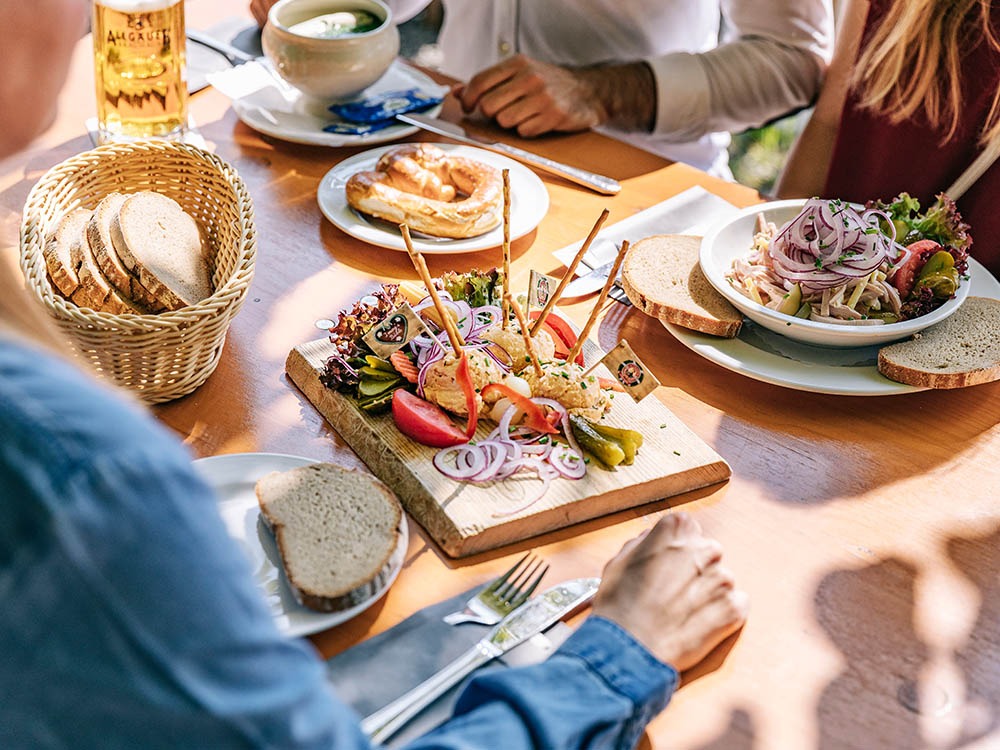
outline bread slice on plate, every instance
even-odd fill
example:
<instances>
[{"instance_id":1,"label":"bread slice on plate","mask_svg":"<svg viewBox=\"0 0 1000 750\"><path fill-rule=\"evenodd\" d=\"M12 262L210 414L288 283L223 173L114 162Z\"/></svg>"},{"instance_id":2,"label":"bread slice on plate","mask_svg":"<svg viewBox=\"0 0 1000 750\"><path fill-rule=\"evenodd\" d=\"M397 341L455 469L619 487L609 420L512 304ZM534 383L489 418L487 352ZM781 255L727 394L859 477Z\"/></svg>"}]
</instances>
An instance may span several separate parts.
<instances>
[{"instance_id":1,"label":"bread slice on plate","mask_svg":"<svg viewBox=\"0 0 1000 750\"><path fill-rule=\"evenodd\" d=\"M47 237L43 250L43 255L49 276L54 286L66 299L72 299L80 285L79 272L79 264L71 253L72 244L79 241L83 230L90 216L90 211L83 209L75 209L62 217L53 232Z\"/></svg>"},{"instance_id":2,"label":"bread slice on plate","mask_svg":"<svg viewBox=\"0 0 1000 750\"><path fill-rule=\"evenodd\" d=\"M737 335L742 324L742 314L712 287L700 268L699 257L701 238L687 235L655 235L640 240L630 247L622 266L622 286L629 299L638 309L662 321L711 335L731 338Z\"/></svg>"},{"instance_id":3,"label":"bread slice on plate","mask_svg":"<svg viewBox=\"0 0 1000 750\"><path fill-rule=\"evenodd\" d=\"M197 303L212 294L210 270L206 260L198 227L193 218L174 200L163 194L146 191L129 196L122 204L110 227L110 235L114 250L126 269L138 278L141 284L167 309L174 310Z\"/></svg>"},{"instance_id":4,"label":"bread slice on plate","mask_svg":"<svg viewBox=\"0 0 1000 750\"><path fill-rule=\"evenodd\" d=\"M256 494L264 520L273 531L288 581L298 601L304 606L322 612L342 611L369 599L383 589L391 574L390 558L398 543L402 509L395 495L375 476L327 463L317 463L266 475L256 483Z\"/></svg>"},{"instance_id":5,"label":"bread slice on plate","mask_svg":"<svg viewBox=\"0 0 1000 750\"><path fill-rule=\"evenodd\" d=\"M167 309L141 283L139 279L125 267L114 248L111 237L111 226L128 196L121 193L114 192L107 195L100 201L94 210L87 225L87 237L95 260L104 275L115 289L123 296L154 313Z\"/></svg>"},{"instance_id":6,"label":"bread slice on plate","mask_svg":"<svg viewBox=\"0 0 1000 750\"><path fill-rule=\"evenodd\" d=\"M912 339L883 347L878 353L878 370L889 379L918 387L941 389L965 387L1000 380L1000 300L980 297L969 297L956 312L943 321L914 335Z\"/></svg>"}]
</instances>

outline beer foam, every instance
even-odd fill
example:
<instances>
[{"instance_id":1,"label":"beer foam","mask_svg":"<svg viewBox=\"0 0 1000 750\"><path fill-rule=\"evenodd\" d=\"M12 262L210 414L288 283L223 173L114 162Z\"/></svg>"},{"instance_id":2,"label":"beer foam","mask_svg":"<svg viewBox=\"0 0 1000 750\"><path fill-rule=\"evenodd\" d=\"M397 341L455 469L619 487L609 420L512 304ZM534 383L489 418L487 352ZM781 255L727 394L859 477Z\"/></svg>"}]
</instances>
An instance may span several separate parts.
<instances>
[{"instance_id":1,"label":"beer foam","mask_svg":"<svg viewBox=\"0 0 1000 750\"><path fill-rule=\"evenodd\" d=\"M184 0L99 0L99 5L114 10L125 13L152 12L159 11L181 3Z\"/></svg>"}]
</instances>

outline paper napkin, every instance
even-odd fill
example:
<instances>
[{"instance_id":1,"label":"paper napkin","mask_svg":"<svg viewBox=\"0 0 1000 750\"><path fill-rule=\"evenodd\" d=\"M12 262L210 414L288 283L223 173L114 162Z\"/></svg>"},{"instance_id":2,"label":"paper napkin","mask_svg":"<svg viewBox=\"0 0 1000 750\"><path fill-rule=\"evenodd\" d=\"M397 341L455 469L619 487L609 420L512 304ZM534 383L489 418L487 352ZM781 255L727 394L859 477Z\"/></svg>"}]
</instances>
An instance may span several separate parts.
<instances>
[{"instance_id":1,"label":"paper napkin","mask_svg":"<svg viewBox=\"0 0 1000 750\"><path fill-rule=\"evenodd\" d=\"M327 661L327 676L337 695L362 717L369 715L417 685L459 656L489 632L490 627L471 623L450 626L441 619L447 614L461 609L476 588L456 597L421 610L389 630L363 642ZM573 630L562 623L557 623L554 627L522 644L481 669L500 669L542 662ZM389 748L401 746L437 726L449 717L462 685L442 697L406 725L385 744Z\"/></svg>"},{"instance_id":2,"label":"paper napkin","mask_svg":"<svg viewBox=\"0 0 1000 750\"><path fill-rule=\"evenodd\" d=\"M740 209L698 185L601 230L576 272L581 275L596 267L614 260L621 240L627 240L631 243L655 234L704 234L711 226L736 214ZM555 252L555 257L568 267L581 247L581 242L576 242Z\"/></svg>"}]
</instances>

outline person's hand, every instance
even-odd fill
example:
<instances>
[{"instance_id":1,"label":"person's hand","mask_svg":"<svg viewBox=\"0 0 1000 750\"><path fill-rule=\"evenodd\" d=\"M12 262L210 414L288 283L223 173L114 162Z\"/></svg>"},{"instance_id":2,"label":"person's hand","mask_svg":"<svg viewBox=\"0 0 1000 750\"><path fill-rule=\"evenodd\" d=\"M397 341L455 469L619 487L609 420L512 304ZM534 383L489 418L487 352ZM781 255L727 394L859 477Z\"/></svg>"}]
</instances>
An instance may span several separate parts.
<instances>
[{"instance_id":1,"label":"person's hand","mask_svg":"<svg viewBox=\"0 0 1000 750\"><path fill-rule=\"evenodd\" d=\"M259 26L263 27L267 20L268 12L273 5L278 1L276 0L251 0L249 8L251 13Z\"/></svg>"},{"instance_id":2,"label":"person's hand","mask_svg":"<svg viewBox=\"0 0 1000 750\"><path fill-rule=\"evenodd\" d=\"M518 54L474 75L467 84L456 86L453 91L467 113L477 110L505 128L514 129L523 137L531 137L552 131L572 132L588 129L608 121L608 113L589 77L580 71L547 64Z\"/></svg>"},{"instance_id":3,"label":"person's hand","mask_svg":"<svg viewBox=\"0 0 1000 750\"><path fill-rule=\"evenodd\" d=\"M719 543L705 536L698 523L684 512L665 515L648 533L627 543L618 555L607 564L593 607L593 613L614 621L627 630L659 659L682 671L694 666L725 638L740 628L745 620L748 601L746 594L735 589L733 575L721 565L722 551Z\"/></svg>"}]
</instances>

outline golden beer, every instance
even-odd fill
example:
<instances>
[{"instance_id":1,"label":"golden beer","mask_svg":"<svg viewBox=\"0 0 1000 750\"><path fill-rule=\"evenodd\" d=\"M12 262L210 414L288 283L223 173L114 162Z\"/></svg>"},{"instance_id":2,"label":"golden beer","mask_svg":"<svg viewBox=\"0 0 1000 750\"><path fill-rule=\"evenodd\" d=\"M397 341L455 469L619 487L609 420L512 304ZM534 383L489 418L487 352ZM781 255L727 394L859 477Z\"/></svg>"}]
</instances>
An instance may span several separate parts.
<instances>
[{"instance_id":1,"label":"golden beer","mask_svg":"<svg viewBox=\"0 0 1000 750\"><path fill-rule=\"evenodd\" d=\"M99 138L102 142L150 137L181 138L187 126L187 99L184 0L95 0L93 7L93 31Z\"/></svg>"}]
</instances>

